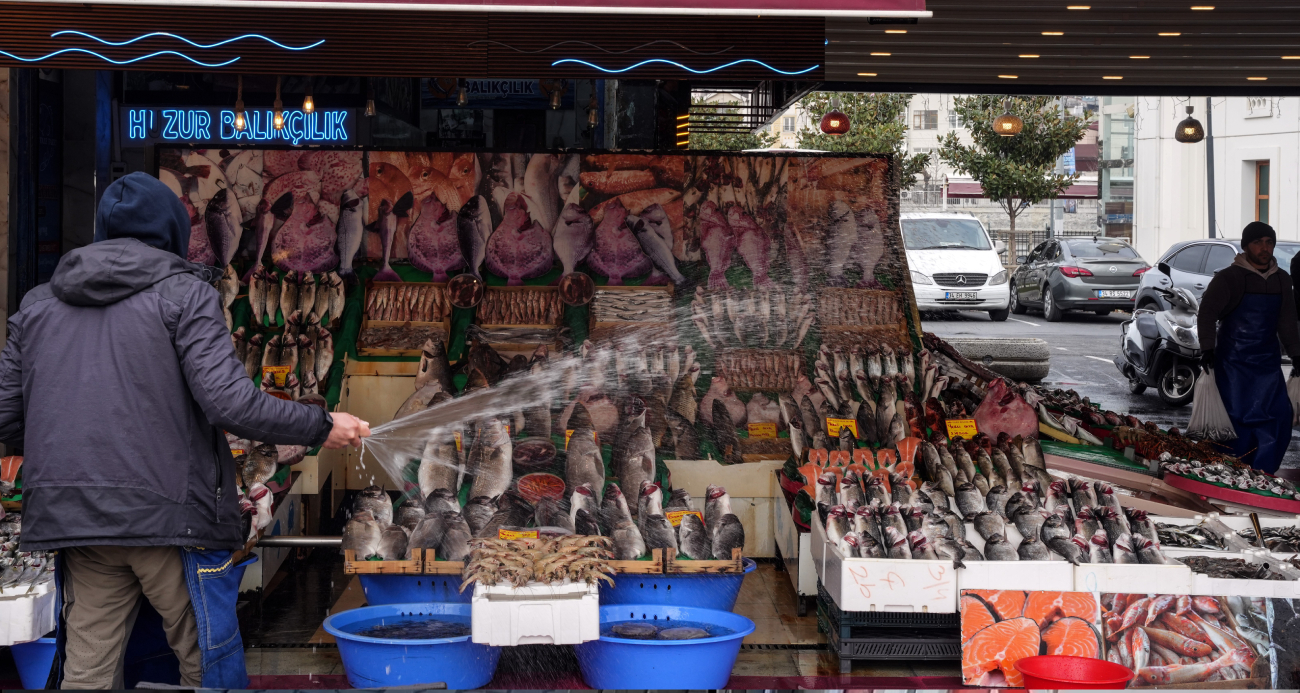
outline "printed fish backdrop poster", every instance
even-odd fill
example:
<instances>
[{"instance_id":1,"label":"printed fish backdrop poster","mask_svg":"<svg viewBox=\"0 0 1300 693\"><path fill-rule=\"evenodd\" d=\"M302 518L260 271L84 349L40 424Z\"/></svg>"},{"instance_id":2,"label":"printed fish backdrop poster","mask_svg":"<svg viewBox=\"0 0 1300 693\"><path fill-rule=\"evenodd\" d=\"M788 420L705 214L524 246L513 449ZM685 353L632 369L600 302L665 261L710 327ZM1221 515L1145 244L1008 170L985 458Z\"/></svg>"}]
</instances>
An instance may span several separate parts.
<instances>
[{"instance_id":1,"label":"printed fish backdrop poster","mask_svg":"<svg viewBox=\"0 0 1300 693\"><path fill-rule=\"evenodd\" d=\"M319 286L335 273L350 287L367 283L358 355L417 353L428 333L411 334L406 322L436 327L455 361L472 341L492 344L508 359L539 347L577 352L583 343L637 339L662 387L641 394L653 423L658 459L782 459L809 448L885 446L919 427L930 382L916 356L920 343L898 224L897 185L889 157L823 157L732 154L510 153L309 149L160 149L159 175L180 197L192 215L191 260L230 267L250 293L273 293L290 278ZM585 387L571 400L557 403L550 433L560 437L576 402L584 405L601 437L616 431L620 412L607 395ZM454 310L447 282L465 272L482 278L487 288L472 310ZM247 329L272 332L290 316L268 302Z\"/></svg>"},{"instance_id":2,"label":"printed fish backdrop poster","mask_svg":"<svg viewBox=\"0 0 1300 693\"><path fill-rule=\"evenodd\" d=\"M1272 638L1278 637L1273 612L1277 599L1154 594L1125 594L1073 592L1046 592L963 590L960 604L963 678L967 685L1021 687L1024 681L1014 664L1022 658L1039 655L1064 655L1099 658L1120 664L1135 672L1130 688L1222 683L1226 687L1275 687Z\"/></svg>"}]
</instances>

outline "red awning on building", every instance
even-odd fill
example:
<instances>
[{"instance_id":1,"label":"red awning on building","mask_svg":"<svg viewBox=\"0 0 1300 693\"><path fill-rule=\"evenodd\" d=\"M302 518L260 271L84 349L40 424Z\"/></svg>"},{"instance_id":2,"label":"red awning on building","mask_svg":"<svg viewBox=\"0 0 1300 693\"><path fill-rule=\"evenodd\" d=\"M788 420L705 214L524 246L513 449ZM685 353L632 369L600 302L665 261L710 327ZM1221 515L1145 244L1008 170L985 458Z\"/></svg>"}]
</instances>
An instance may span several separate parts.
<instances>
[{"instance_id":1,"label":"red awning on building","mask_svg":"<svg viewBox=\"0 0 1300 693\"><path fill-rule=\"evenodd\" d=\"M975 182L949 182L948 187L948 198L983 198L984 194L981 185ZM1094 183L1078 183L1070 186L1057 199L1098 199L1098 186Z\"/></svg>"}]
</instances>

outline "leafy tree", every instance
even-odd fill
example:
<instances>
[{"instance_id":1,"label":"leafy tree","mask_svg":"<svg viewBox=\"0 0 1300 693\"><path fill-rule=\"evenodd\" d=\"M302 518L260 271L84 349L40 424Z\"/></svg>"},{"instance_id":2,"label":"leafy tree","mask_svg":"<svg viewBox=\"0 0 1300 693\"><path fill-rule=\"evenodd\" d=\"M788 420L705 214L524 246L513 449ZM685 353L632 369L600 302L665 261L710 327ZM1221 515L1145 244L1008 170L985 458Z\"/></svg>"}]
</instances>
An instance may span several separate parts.
<instances>
[{"instance_id":1,"label":"leafy tree","mask_svg":"<svg viewBox=\"0 0 1300 693\"><path fill-rule=\"evenodd\" d=\"M812 92L800 101L799 106L814 123L813 128L800 132L798 143L800 148L839 152L852 152L897 155L904 187L909 187L916 177L922 173L931 158L928 153L906 156L904 152L908 127L905 118L913 94L832 93L828 92ZM834 136L823 134L819 128L821 117L830 110L833 96L840 99L840 110L849 117L850 130L846 135Z\"/></svg>"},{"instance_id":2,"label":"leafy tree","mask_svg":"<svg viewBox=\"0 0 1300 693\"><path fill-rule=\"evenodd\" d=\"M701 132L697 131L690 134L689 150L720 150L733 151L773 147L777 138L764 130L756 135L750 132L738 133L716 132ZM718 108L702 115L697 111L691 114L691 124L701 123L730 125L738 127L742 125L743 118L738 108ZM728 106L740 106L738 102L734 101L718 103L695 99L692 104L699 105Z\"/></svg>"},{"instance_id":3,"label":"leafy tree","mask_svg":"<svg viewBox=\"0 0 1300 693\"><path fill-rule=\"evenodd\" d=\"M1010 97L1010 111L1022 119L1025 126L1019 135L1008 137L998 135L992 128L993 121L1004 112L1003 97L988 95L956 97L953 107L970 136L971 144L964 144L954 131L941 137L939 156L961 174L968 175L981 184L985 196L1000 203L1009 216L1010 231L1014 233L1016 218L1031 205L1058 196L1073 182L1079 178L1079 174L1059 174L1054 171L1057 158L1066 153L1082 138L1088 125L1088 119L1062 114L1056 97Z\"/></svg>"}]
</instances>

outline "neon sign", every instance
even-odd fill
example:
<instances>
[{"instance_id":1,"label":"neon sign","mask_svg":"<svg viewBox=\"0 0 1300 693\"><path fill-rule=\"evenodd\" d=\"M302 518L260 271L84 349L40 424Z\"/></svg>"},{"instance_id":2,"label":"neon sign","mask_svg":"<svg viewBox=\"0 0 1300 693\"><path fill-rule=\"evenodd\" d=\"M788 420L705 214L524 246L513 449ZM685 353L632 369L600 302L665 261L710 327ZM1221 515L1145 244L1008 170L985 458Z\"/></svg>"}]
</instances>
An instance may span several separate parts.
<instances>
[{"instance_id":1,"label":"neon sign","mask_svg":"<svg viewBox=\"0 0 1300 693\"><path fill-rule=\"evenodd\" d=\"M355 113L353 109L319 110L309 113L290 108L284 111L284 127L280 130L273 129L273 110L245 110L246 128L241 131L235 128L235 110L228 108L122 107L121 111L122 137L123 144L134 145L167 142L189 143L218 142L234 144L289 144L294 146L317 144L351 144L355 134Z\"/></svg>"}]
</instances>

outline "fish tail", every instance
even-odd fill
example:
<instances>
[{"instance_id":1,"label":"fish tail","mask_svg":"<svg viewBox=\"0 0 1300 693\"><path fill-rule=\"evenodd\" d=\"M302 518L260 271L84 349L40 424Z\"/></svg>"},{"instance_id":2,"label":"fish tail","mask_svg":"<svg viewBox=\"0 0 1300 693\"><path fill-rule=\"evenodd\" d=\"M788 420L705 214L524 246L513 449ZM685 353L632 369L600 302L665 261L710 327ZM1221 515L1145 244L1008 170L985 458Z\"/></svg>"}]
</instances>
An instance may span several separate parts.
<instances>
[{"instance_id":1,"label":"fish tail","mask_svg":"<svg viewBox=\"0 0 1300 693\"><path fill-rule=\"evenodd\" d=\"M390 267L386 266L374 276L374 281L379 282L401 282L402 280L400 276L393 270Z\"/></svg>"}]
</instances>

